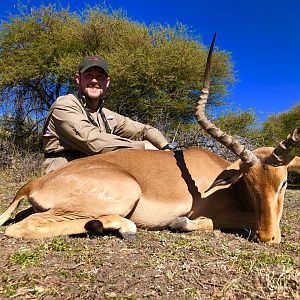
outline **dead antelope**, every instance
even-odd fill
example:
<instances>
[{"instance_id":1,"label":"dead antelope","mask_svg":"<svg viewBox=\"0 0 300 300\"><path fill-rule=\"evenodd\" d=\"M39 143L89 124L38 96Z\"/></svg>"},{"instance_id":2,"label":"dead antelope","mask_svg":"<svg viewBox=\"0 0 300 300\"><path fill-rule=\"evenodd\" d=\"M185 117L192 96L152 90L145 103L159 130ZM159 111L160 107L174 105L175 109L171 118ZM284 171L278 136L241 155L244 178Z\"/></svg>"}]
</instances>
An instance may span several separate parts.
<instances>
[{"instance_id":1,"label":"dead antelope","mask_svg":"<svg viewBox=\"0 0 300 300\"><path fill-rule=\"evenodd\" d=\"M287 171L292 170L300 172L300 158L288 156L290 148L300 140L300 129L298 128L275 148L263 147L251 152L234 139L217 128L206 118L204 112L209 92L209 77L213 42L210 49L205 73L204 86L197 107L196 116L199 123L205 130L239 157L238 161L232 163L204 149L191 149L180 151L123 150L79 159L54 172L31 181L19 190L10 206L0 217L0 225L7 221L22 199L27 196L35 212L19 222L8 227L5 232L6 235L17 238L40 238L91 231L118 230L123 238L134 238L136 234L136 226L152 229L160 229L169 228L175 230L187 231L220 228L252 228L259 240L265 242L279 243L281 239L279 223L282 215L284 196L287 183Z\"/></svg>"}]
</instances>

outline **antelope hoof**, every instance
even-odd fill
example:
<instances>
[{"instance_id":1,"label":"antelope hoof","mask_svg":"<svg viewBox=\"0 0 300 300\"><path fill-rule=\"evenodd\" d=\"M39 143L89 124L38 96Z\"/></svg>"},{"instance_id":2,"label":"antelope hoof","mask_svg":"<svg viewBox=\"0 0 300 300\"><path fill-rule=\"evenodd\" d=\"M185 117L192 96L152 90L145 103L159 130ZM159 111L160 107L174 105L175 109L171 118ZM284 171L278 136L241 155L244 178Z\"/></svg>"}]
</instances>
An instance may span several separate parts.
<instances>
[{"instance_id":1,"label":"antelope hoof","mask_svg":"<svg viewBox=\"0 0 300 300\"><path fill-rule=\"evenodd\" d=\"M121 235L124 240L134 241L132 240L136 240L138 239L138 235L137 237L136 233L132 232L125 232L121 233Z\"/></svg>"},{"instance_id":2,"label":"antelope hoof","mask_svg":"<svg viewBox=\"0 0 300 300\"><path fill-rule=\"evenodd\" d=\"M170 229L176 231L182 231L186 230L187 225L189 220L187 217L179 217L177 218L169 224Z\"/></svg>"}]
</instances>

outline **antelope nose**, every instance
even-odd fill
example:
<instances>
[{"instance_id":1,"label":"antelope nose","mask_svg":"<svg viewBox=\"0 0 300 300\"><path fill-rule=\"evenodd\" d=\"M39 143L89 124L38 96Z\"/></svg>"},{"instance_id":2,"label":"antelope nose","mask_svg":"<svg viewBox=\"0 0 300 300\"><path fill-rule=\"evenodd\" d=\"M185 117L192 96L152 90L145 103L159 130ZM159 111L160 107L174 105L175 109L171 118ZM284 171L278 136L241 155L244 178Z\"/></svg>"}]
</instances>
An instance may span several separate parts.
<instances>
[{"instance_id":1,"label":"antelope nose","mask_svg":"<svg viewBox=\"0 0 300 300\"><path fill-rule=\"evenodd\" d=\"M271 243L279 243L280 241L280 237L276 238L277 237L267 232L257 231L256 232L256 239L258 242Z\"/></svg>"}]
</instances>

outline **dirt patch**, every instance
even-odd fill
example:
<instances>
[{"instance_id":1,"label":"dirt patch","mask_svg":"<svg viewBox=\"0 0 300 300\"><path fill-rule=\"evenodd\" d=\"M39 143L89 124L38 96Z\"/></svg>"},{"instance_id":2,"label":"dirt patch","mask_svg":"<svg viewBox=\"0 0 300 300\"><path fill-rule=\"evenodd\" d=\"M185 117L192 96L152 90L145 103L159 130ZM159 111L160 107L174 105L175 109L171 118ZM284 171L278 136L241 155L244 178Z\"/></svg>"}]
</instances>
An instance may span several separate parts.
<instances>
[{"instance_id":1,"label":"dirt patch","mask_svg":"<svg viewBox=\"0 0 300 300\"><path fill-rule=\"evenodd\" d=\"M219 231L210 232L174 233L167 231L154 231L138 230L139 237L137 241L125 241L114 235L62 237L39 240L18 240L5 237L1 228L0 237L1 254L0 267L0 299L7 299L300 299L300 258L299 231L300 212L299 208L300 190L287 190L282 226L283 240L280 245L268 245L251 242L237 234L223 233ZM0 212L7 206L17 189L23 183L15 183L3 173L0 179Z\"/></svg>"}]
</instances>

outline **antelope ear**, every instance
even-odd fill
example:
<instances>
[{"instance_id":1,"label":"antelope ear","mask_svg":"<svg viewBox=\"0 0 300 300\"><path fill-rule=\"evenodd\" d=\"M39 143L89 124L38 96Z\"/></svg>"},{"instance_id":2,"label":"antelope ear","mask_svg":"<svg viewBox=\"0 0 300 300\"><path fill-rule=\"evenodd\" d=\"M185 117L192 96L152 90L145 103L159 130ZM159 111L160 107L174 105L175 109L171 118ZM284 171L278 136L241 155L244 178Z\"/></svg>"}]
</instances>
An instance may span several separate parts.
<instances>
[{"instance_id":1,"label":"antelope ear","mask_svg":"<svg viewBox=\"0 0 300 300\"><path fill-rule=\"evenodd\" d=\"M241 160L238 160L232 164L224 170L222 172L214 181L210 187L203 193L202 192L200 197L205 198L219 190L228 188L228 187L242 177L243 173L243 169L241 167Z\"/></svg>"},{"instance_id":2,"label":"antelope ear","mask_svg":"<svg viewBox=\"0 0 300 300\"><path fill-rule=\"evenodd\" d=\"M288 167L288 171L292 171L296 172L300 174L300 157L296 156L289 162L289 163L287 167Z\"/></svg>"}]
</instances>

